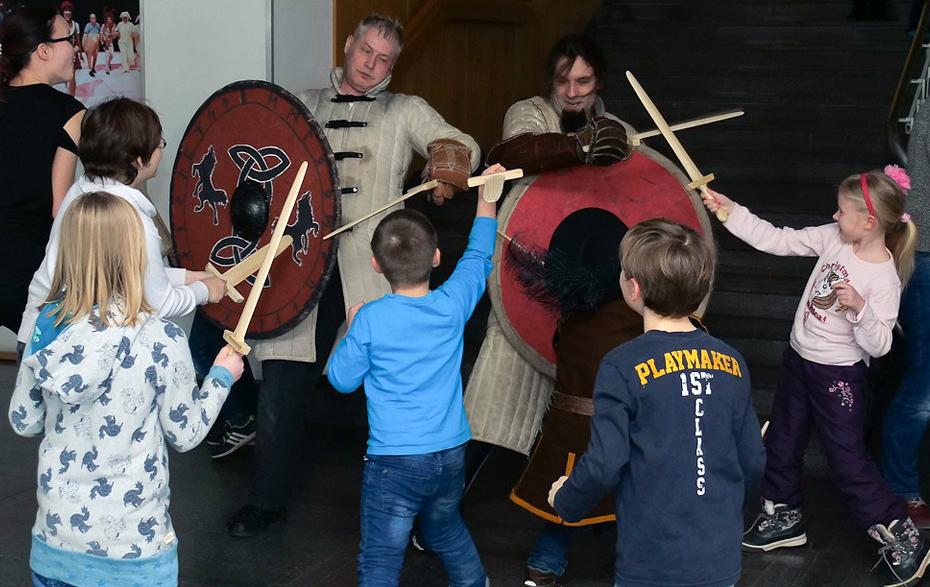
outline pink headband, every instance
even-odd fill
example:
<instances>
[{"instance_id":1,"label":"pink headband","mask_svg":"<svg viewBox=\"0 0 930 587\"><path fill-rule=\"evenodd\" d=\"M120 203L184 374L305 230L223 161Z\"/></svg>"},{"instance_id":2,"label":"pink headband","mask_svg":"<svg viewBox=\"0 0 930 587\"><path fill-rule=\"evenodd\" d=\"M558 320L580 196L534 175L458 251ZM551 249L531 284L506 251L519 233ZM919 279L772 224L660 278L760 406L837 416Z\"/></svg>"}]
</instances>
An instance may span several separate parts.
<instances>
[{"instance_id":1,"label":"pink headband","mask_svg":"<svg viewBox=\"0 0 930 587\"><path fill-rule=\"evenodd\" d=\"M868 191L867 182L868 172L866 172L861 174L860 179L861 186L864 198L868 211L870 215L875 216L875 211Z\"/></svg>"}]
</instances>

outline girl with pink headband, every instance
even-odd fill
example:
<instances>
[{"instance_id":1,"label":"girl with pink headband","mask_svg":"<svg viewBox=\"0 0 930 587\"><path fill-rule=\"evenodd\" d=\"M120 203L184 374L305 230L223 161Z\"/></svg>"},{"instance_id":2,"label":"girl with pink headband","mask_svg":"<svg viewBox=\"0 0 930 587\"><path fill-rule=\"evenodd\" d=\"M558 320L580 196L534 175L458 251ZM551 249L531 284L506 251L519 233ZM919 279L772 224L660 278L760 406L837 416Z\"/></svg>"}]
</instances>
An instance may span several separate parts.
<instances>
[{"instance_id":1,"label":"girl with pink headband","mask_svg":"<svg viewBox=\"0 0 930 587\"><path fill-rule=\"evenodd\" d=\"M930 560L930 547L909 517L905 500L893 492L866 451L864 431L866 376L868 358L883 356L890 350L902 289L912 273L917 231L905 209L906 174L900 168L889 166L882 170L848 176L839 186L834 223L801 229L777 228L716 191L704 204L712 213L722 208L730 216L724 225L734 235L758 249L775 255L819 257L797 310L776 391L770 423L765 439L767 458L766 470L760 489L763 509L743 538L743 549L752 553L802 545L807 542L801 510L803 457L813 423L817 425L836 486L844 495L857 523L882 544L881 555L894 576L886 585L911 585L922 577Z\"/></svg>"}]
</instances>

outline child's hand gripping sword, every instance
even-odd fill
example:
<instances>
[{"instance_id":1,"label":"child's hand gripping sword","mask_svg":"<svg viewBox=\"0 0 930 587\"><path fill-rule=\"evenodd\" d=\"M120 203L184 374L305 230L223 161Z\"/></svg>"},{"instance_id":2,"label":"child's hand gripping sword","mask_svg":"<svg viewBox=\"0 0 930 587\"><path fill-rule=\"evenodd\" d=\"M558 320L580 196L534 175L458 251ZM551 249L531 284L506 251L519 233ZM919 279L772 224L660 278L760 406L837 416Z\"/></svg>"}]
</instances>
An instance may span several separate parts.
<instances>
[{"instance_id":1,"label":"child's hand gripping sword","mask_svg":"<svg viewBox=\"0 0 930 587\"><path fill-rule=\"evenodd\" d=\"M519 168L491 174L471 177L467 180L467 184L470 188L484 185L484 198L486 202L495 202L502 196L503 185L504 181L516 179L523 177L523 170Z\"/></svg>"},{"instance_id":2,"label":"child's hand gripping sword","mask_svg":"<svg viewBox=\"0 0 930 587\"><path fill-rule=\"evenodd\" d=\"M228 330L224 331L224 339L233 351L246 355L252 350L244 339L261 294L266 279L276 252L284 236L284 231L295 204L309 164L305 161L301 164L284 204L277 223L255 279L255 284L252 288L234 332Z\"/></svg>"},{"instance_id":3,"label":"child's hand gripping sword","mask_svg":"<svg viewBox=\"0 0 930 587\"><path fill-rule=\"evenodd\" d=\"M692 181L688 186L689 189L699 189L702 199L713 199L706 186L714 178L714 174L704 175L700 172L652 101L630 71L626 71L626 75L634 90L658 128L669 144ZM721 209L716 214L719 221L725 222L727 218L726 212Z\"/></svg>"},{"instance_id":4,"label":"child's hand gripping sword","mask_svg":"<svg viewBox=\"0 0 930 587\"><path fill-rule=\"evenodd\" d=\"M269 248L268 243L222 274L217 268L208 262L205 268L206 271L223 280L226 288L226 293L234 302L239 303L243 302L245 298L234 287L245 280L259 269ZM279 255L293 243L293 238L289 235L285 235L277 247L274 257Z\"/></svg>"}]
</instances>

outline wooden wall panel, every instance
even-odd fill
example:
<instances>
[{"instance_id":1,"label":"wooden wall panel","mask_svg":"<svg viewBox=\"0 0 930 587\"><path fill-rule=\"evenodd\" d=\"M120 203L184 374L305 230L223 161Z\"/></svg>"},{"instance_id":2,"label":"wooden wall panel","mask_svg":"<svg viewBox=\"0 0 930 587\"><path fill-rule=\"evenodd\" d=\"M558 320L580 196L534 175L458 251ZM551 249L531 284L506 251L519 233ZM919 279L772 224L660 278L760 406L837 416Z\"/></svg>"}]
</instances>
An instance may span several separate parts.
<instances>
[{"instance_id":1,"label":"wooden wall panel","mask_svg":"<svg viewBox=\"0 0 930 587\"><path fill-rule=\"evenodd\" d=\"M391 91L422 96L452 124L474 136L485 151L500 140L503 117L508 107L518 100L542 93L546 83L544 60L553 43L566 33L583 32L603 0L388 0L334 0L334 38L336 61L341 66L345 40L360 19L372 11L397 16L405 23L406 46L394 70Z\"/></svg>"}]
</instances>

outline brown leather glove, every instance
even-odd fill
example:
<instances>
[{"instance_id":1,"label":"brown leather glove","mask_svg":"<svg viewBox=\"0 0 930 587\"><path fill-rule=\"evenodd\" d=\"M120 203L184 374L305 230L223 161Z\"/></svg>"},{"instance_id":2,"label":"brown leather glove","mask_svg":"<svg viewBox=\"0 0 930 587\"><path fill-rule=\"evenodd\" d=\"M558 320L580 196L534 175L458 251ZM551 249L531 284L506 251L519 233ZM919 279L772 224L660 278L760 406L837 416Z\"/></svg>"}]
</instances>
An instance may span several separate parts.
<instances>
[{"instance_id":1,"label":"brown leather glove","mask_svg":"<svg viewBox=\"0 0 930 587\"><path fill-rule=\"evenodd\" d=\"M451 199L454 193L469 189L467 183L471 173L470 150L466 145L451 139L437 139L427 145L429 159L423 173L424 182L435 179L441 183L432 193L432 199L437 205L441 205L447 199Z\"/></svg>"},{"instance_id":2,"label":"brown leather glove","mask_svg":"<svg viewBox=\"0 0 930 587\"><path fill-rule=\"evenodd\" d=\"M590 120L588 124L578 134L579 140L583 145L587 144L589 148L585 158L585 163L597 166L608 166L618 162L627 160L632 155L632 146L629 144L625 127L619 122L604 116L599 116Z\"/></svg>"},{"instance_id":3,"label":"brown leather glove","mask_svg":"<svg viewBox=\"0 0 930 587\"><path fill-rule=\"evenodd\" d=\"M549 133L536 134L524 133L511 137L492 147L487 156L487 164L499 163L508 169L522 168L525 175L534 175L547 171L579 165L585 162L585 154L577 136L573 134Z\"/></svg>"}]
</instances>

